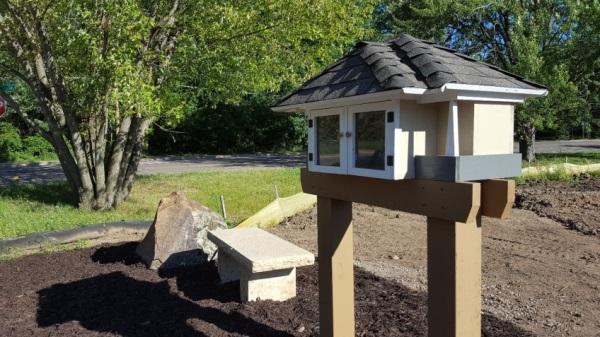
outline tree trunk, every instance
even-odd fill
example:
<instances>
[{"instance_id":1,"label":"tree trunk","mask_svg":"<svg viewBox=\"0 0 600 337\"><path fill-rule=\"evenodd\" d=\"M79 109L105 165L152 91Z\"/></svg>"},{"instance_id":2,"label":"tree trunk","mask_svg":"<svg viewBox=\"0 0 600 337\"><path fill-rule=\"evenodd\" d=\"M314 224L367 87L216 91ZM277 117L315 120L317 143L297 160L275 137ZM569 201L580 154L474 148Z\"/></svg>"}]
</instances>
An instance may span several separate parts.
<instances>
[{"instance_id":1,"label":"tree trunk","mask_svg":"<svg viewBox=\"0 0 600 337\"><path fill-rule=\"evenodd\" d=\"M59 141L53 141L52 144L58 154L60 162L70 186L77 197L77 203L79 208L102 210L115 208L128 197L131 191L144 144L145 135L150 123L149 119L136 115L132 117L124 117L117 126L117 130L109 130L104 121L88 134L80 133L82 145L85 151L81 151L80 157L73 153L77 146L71 143L69 148ZM106 137L110 132L114 132L113 137Z\"/></svg>"},{"instance_id":2,"label":"tree trunk","mask_svg":"<svg viewBox=\"0 0 600 337\"><path fill-rule=\"evenodd\" d=\"M522 155L524 160L526 160L530 163L535 161L535 137L536 131L535 127L530 124L525 126L524 126L522 131L519 136L519 151Z\"/></svg>"},{"instance_id":3,"label":"tree trunk","mask_svg":"<svg viewBox=\"0 0 600 337\"><path fill-rule=\"evenodd\" d=\"M0 97L8 97L9 104L26 123L51 143L55 150L69 184L76 196L79 207L99 210L115 208L129 196L137 170L146 134L151 118L140 113L145 107L127 101L134 111L120 112L119 99L112 100L111 95L118 73L99 71L100 77L93 80L104 84L91 91L90 99L82 98L69 84L80 83L79 79L74 82L62 72L61 63L55 58L52 37L44 19L51 15L44 15L52 6L46 6L43 12L39 7L26 1L9 2L4 1L1 6L0 34L3 38L3 57L9 57L12 62L0 63L3 71L7 71L23 82L35 97L43 119L37 120L19 108L18 103L0 89ZM150 14L155 24L146 31L147 36L132 60L139 68L129 76L148 76L158 93L165 77L180 29L176 24L178 14L183 11L178 0L170 0L166 12ZM110 59L113 48L109 48L112 28L110 17L103 14L100 18L103 41L100 51L102 59ZM115 109L115 114L109 114L109 109ZM93 28L94 35L98 28Z\"/></svg>"}]
</instances>

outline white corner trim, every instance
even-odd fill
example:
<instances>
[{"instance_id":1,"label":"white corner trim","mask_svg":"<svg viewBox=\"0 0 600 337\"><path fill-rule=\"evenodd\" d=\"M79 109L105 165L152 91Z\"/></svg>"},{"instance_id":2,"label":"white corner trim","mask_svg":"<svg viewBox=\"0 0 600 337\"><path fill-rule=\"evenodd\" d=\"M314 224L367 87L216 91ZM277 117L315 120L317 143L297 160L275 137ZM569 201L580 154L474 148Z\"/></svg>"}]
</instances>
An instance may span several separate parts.
<instances>
[{"instance_id":1,"label":"white corner trim","mask_svg":"<svg viewBox=\"0 0 600 337\"><path fill-rule=\"evenodd\" d=\"M446 156L452 156L454 157L459 156L459 141L458 118L458 105L456 101L452 100L448 102L447 134L445 153Z\"/></svg>"}]
</instances>

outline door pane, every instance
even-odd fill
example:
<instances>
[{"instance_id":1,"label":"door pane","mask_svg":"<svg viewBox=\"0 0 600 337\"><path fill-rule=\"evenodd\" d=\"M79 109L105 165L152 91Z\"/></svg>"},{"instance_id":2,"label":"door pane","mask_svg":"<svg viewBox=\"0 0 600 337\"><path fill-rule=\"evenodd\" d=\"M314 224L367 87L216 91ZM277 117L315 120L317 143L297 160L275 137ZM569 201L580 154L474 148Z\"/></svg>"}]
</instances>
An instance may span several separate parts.
<instances>
[{"instance_id":1,"label":"door pane","mask_svg":"<svg viewBox=\"0 0 600 337\"><path fill-rule=\"evenodd\" d=\"M375 112L363 112L355 114L355 159L355 167L360 168L381 170L385 170L385 111L377 111Z\"/></svg>"},{"instance_id":2,"label":"door pane","mask_svg":"<svg viewBox=\"0 0 600 337\"><path fill-rule=\"evenodd\" d=\"M340 115L330 115L315 118L316 122L317 144L317 165L326 166L340 166L340 141L339 137Z\"/></svg>"}]
</instances>

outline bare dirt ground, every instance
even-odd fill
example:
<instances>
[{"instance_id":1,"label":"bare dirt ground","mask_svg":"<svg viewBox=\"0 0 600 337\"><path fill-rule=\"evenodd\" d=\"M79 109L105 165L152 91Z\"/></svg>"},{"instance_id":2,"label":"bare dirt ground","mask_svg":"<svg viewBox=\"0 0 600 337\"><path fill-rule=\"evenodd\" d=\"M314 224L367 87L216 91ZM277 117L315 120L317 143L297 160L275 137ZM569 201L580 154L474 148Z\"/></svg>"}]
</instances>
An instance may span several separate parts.
<instances>
[{"instance_id":1,"label":"bare dirt ground","mask_svg":"<svg viewBox=\"0 0 600 337\"><path fill-rule=\"evenodd\" d=\"M517 207L533 211L540 216L549 218L561 223L567 227L588 235L600 235L600 177L596 177L584 174L579 176L574 182L532 182L518 188L516 202Z\"/></svg>"},{"instance_id":2,"label":"bare dirt ground","mask_svg":"<svg viewBox=\"0 0 600 337\"><path fill-rule=\"evenodd\" d=\"M514 209L512 217L507 220L483 218L483 309L485 313L511 323L537 336L600 336L600 240L595 236L584 235L576 231L568 230L561 224L550 219L540 217L531 211ZM396 281L414 291L426 292L426 223L423 217L362 205L354 204L354 236L356 265L383 278ZM312 209L291 219L286 223L271 230L276 234L316 253L316 211ZM592 209L585 205L590 200L584 201L576 207L589 210L597 217L600 210Z\"/></svg>"},{"instance_id":3,"label":"bare dirt ground","mask_svg":"<svg viewBox=\"0 0 600 337\"><path fill-rule=\"evenodd\" d=\"M232 283L221 285L215 267L211 264L159 273L146 269L135 255L136 242L122 244L28 256L0 263L0 336L7 337L35 336L46 337L97 336L156 337L289 337L318 336L318 271L316 266L298 269L298 297L284 302L260 301L240 304L238 284ZM370 337L421 337L427 335L426 320L426 294L408 288L393 280L387 280L358 268L355 273L357 336ZM483 336L504 337L533 337L528 332L491 314L484 314Z\"/></svg>"},{"instance_id":4,"label":"bare dirt ground","mask_svg":"<svg viewBox=\"0 0 600 337\"><path fill-rule=\"evenodd\" d=\"M237 285L219 285L215 268L211 265L158 274L145 268L134 254L136 242L76 250L32 255L0 263L0 336L194 336L205 337L244 336L318 336L317 266L298 270L298 298L282 303L265 301L247 304L237 302ZM540 216L529 210L514 209L511 218L505 221L483 217L483 337L579 336L600 337L600 237L586 234L585 228L598 228L598 177L574 183L530 184L519 189L519 207L534 209ZM426 225L423 217L363 205L354 204L354 231L356 275L357 336L373 337L426 336ZM270 230L280 236L316 253L316 214L313 208ZM586 227L569 225L573 219ZM122 239L136 240L130 236Z\"/></svg>"}]
</instances>

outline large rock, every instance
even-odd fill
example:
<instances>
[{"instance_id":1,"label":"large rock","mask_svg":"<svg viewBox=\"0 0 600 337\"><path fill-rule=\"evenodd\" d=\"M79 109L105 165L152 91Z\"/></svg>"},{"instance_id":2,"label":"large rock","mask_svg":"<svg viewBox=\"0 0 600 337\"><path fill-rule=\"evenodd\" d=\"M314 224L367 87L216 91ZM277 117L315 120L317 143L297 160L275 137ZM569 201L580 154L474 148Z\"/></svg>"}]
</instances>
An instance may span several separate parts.
<instances>
[{"instance_id":1,"label":"large rock","mask_svg":"<svg viewBox=\"0 0 600 337\"><path fill-rule=\"evenodd\" d=\"M187 199L182 192L173 192L167 197L162 199L159 204L155 219L146 236L139 245L136 252L151 269L167 269L187 265L199 264L214 259L217 247L207 239L207 232L219 228L226 229L227 227L221 216L198 203Z\"/></svg>"}]
</instances>

